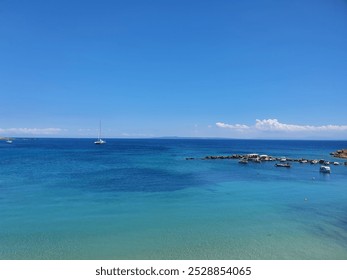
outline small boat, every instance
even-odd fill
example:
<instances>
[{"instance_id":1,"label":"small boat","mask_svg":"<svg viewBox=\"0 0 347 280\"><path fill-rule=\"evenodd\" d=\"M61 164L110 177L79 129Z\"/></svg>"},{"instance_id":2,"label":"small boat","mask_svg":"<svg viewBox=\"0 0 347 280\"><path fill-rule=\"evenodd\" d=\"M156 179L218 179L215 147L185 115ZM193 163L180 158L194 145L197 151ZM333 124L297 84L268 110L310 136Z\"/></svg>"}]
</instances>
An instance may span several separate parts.
<instances>
[{"instance_id":1,"label":"small boat","mask_svg":"<svg viewBox=\"0 0 347 280\"><path fill-rule=\"evenodd\" d=\"M99 126L99 130L98 139L93 143L95 144L99 144L97 145L104 144L107 142L101 139L101 120Z\"/></svg>"},{"instance_id":2,"label":"small boat","mask_svg":"<svg viewBox=\"0 0 347 280\"><path fill-rule=\"evenodd\" d=\"M281 157L280 162L286 162L288 160L284 157Z\"/></svg>"},{"instance_id":3,"label":"small boat","mask_svg":"<svg viewBox=\"0 0 347 280\"><path fill-rule=\"evenodd\" d=\"M339 162L333 162L334 165L339 165Z\"/></svg>"},{"instance_id":4,"label":"small boat","mask_svg":"<svg viewBox=\"0 0 347 280\"><path fill-rule=\"evenodd\" d=\"M104 144L107 142L101 139L99 139L95 141L94 144Z\"/></svg>"},{"instance_id":5,"label":"small boat","mask_svg":"<svg viewBox=\"0 0 347 280\"><path fill-rule=\"evenodd\" d=\"M331 170L329 166L321 165L323 166L321 166L319 171L323 173L331 173Z\"/></svg>"},{"instance_id":6,"label":"small boat","mask_svg":"<svg viewBox=\"0 0 347 280\"><path fill-rule=\"evenodd\" d=\"M269 156L267 155L260 155L259 158L261 160L268 161L269 160Z\"/></svg>"},{"instance_id":7,"label":"small boat","mask_svg":"<svg viewBox=\"0 0 347 280\"><path fill-rule=\"evenodd\" d=\"M248 160L244 158L240 160L239 163L242 164L248 164Z\"/></svg>"},{"instance_id":8,"label":"small boat","mask_svg":"<svg viewBox=\"0 0 347 280\"><path fill-rule=\"evenodd\" d=\"M276 163L275 166L278 167L284 167L289 168L292 166L288 163Z\"/></svg>"},{"instance_id":9,"label":"small boat","mask_svg":"<svg viewBox=\"0 0 347 280\"><path fill-rule=\"evenodd\" d=\"M11 144L13 143L13 141L9 139L9 140L6 141L6 143Z\"/></svg>"}]
</instances>

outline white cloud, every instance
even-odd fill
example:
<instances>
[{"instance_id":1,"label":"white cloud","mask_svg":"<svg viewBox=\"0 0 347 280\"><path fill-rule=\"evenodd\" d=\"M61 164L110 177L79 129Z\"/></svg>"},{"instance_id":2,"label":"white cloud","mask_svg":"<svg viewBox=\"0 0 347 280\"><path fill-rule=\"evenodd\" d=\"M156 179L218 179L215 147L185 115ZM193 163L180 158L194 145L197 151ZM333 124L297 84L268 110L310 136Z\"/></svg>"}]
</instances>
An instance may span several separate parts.
<instances>
[{"instance_id":1,"label":"white cloud","mask_svg":"<svg viewBox=\"0 0 347 280\"><path fill-rule=\"evenodd\" d=\"M217 127L224 128L239 130L243 130L251 128L250 127L246 125L238 124L233 124L233 125L220 122L217 122L216 125Z\"/></svg>"},{"instance_id":2,"label":"white cloud","mask_svg":"<svg viewBox=\"0 0 347 280\"><path fill-rule=\"evenodd\" d=\"M60 128L12 128L4 129L0 128L0 133L8 135L54 135L62 133L64 130Z\"/></svg>"},{"instance_id":3,"label":"white cloud","mask_svg":"<svg viewBox=\"0 0 347 280\"><path fill-rule=\"evenodd\" d=\"M264 119L262 120L256 119L255 125L249 126L242 124L229 124L218 122L216 124L217 127L222 128L234 130L243 130L243 131L247 130L250 132L308 132L306 133L313 132L342 132L347 131L347 125L325 125L317 126L307 125L287 124L279 122L277 119Z\"/></svg>"},{"instance_id":4,"label":"white cloud","mask_svg":"<svg viewBox=\"0 0 347 280\"><path fill-rule=\"evenodd\" d=\"M290 131L296 132L307 131L311 132L320 131L347 131L347 125L327 125L319 126L303 125L287 124L281 123L276 119L267 119L261 120L257 119L256 121L255 128L262 131L281 131L286 132L284 131L292 132Z\"/></svg>"}]
</instances>

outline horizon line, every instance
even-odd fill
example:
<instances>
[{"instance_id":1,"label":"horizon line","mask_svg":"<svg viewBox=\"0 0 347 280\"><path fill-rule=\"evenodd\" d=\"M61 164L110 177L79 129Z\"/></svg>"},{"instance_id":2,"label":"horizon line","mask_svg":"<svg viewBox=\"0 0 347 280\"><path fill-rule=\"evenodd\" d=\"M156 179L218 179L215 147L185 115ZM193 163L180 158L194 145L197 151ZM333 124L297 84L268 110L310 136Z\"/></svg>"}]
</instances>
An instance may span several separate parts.
<instances>
[{"instance_id":1,"label":"horizon line","mask_svg":"<svg viewBox=\"0 0 347 280\"><path fill-rule=\"evenodd\" d=\"M297 138L241 138L217 137L197 137L191 136L193 137L187 136L158 136L156 137L102 137L103 139L107 139L111 140L113 139L117 140L121 139L128 140L136 139L140 140L151 139L174 140L213 140L245 140L243 141L252 140L257 140L262 141L260 140L271 141L347 141L347 139L319 139ZM54 136L56 137L48 136L31 136L27 137L23 136L16 137L0 137L0 141L5 140L12 139L10 140L19 139L95 139L95 137L68 137L64 136L60 137Z\"/></svg>"}]
</instances>

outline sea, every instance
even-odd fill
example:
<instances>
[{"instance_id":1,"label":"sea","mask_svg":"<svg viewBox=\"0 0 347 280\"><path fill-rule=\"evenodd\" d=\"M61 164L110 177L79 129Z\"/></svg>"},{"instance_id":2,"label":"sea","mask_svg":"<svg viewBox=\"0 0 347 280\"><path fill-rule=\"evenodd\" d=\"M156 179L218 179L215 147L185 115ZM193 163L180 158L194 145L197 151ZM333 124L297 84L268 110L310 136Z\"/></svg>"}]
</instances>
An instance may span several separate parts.
<instances>
[{"instance_id":1,"label":"sea","mask_svg":"<svg viewBox=\"0 0 347 280\"><path fill-rule=\"evenodd\" d=\"M346 160L332 158L329 153L347 147L347 141L234 140L216 139L107 139L106 145L94 145L94 139L17 139L10 144L0 140L0 260L40 259L85 260L101 259L108 260L201 260L219 259L228 260L264 260L347 259L347 167L343 164ZM240 164L234 159L214 160L202 160L207 155L228 155L250 153L265 154L280 157L318 159L338 162L342 165L331 165L331 174L319 173L319 164L293 162L291 168L276 168L272 162Z\"/></svg>"}]
</instances>

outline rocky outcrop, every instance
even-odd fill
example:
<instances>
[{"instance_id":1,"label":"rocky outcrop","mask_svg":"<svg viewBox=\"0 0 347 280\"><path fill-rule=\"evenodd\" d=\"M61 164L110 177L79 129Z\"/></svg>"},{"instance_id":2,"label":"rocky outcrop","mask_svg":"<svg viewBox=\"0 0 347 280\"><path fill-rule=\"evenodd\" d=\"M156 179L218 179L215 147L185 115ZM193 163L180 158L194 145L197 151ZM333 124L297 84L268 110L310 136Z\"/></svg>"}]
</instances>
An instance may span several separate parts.
<instances>
[{"instance_id":1,"label":"rocky outcrop","mask_svg":"<svg viewBox=\"0 0 347 280\"><path fill-rule=\"evenodd\" d=\"M331 162L324 159L316 159L296 158L278 157L265 155L251 154L234 154L230 155L210 155L203 158L199 158L187 157L186 160L199 160L197 159L206 160L210 160L233 159L238 159L240 163L256 162L257 163L268 161L292 162L297 162L302 164L306 163L315 164L321 164L328 165L332 164L335 165L339 165L343 164L347 166L347 162L342 163L337 161ZM333 156L341 158L347 158L347 149L343 150L339 150L330 154Z\"/></svg>"},{"instance_id":2,"label":"rocky outcrop","mask_svg":"<svg viewBox=\"0 0 347 280\"><path fill-rule=\"evenodd\" d=\"M343 158L347 159L347 149L341 149L343 150L338 150L334 152L330 153L333 156L337 158Z\"/></svg>"}]
</instances>

